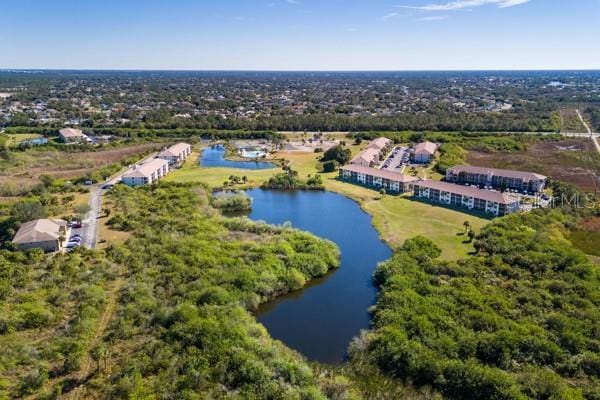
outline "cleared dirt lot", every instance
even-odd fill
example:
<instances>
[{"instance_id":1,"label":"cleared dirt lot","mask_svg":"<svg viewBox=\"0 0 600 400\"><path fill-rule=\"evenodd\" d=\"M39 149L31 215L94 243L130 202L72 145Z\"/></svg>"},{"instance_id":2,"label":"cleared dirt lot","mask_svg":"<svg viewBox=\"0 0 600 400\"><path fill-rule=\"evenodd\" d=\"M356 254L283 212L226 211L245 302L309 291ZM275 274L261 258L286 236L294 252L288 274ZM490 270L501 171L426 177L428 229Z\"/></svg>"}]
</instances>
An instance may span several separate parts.
<instances>
[{"instance_id":1,"label":"cleared dirt lot","mask_svg":"<svg viewBox=\"0 0 600 400\"><path fill-rule=\"evenodd\" d=\"M22 152L11 152L9 158L0 160L0 185L16 185L20 187L29 187L38 183L40 175L48 175L58 178L76 178L95 170L121 161L129 157L160 149L165 144L159 143L144 143L129 146L96 151L78 152L67 152L54 149L48 150L41 150L33 149Z\"/></svg>"},{"instance_id":2,"label":"cleared dirt lot","mask_svg":"<svg viewBox=\"0 0 600 400\"><path fill-rule=\"evenodd\" d=\"M594 191L596 178L593 173L600 175L600 157L597 153L592 142L588 139L568 139L555 142L543 142L530 145L526 151L522 152L502 153L486 153L474 151L469 152L467 160L469 164L477 166L513 169L537 172L558 180L574 184L580 189L586 191Z\"/></svg>"}]
</instances>

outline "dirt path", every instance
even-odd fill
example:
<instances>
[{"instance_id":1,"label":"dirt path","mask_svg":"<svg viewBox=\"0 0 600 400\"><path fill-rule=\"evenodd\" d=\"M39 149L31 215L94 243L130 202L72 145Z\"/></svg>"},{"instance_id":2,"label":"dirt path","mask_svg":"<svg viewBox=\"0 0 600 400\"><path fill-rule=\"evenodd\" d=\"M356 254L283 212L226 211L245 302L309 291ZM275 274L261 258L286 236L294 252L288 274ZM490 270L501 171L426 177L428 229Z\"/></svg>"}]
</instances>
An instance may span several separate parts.
<instances>
[{"instance_id":1,"label":"dirt path","mask_svg":"<svg viewBox=\"0 0 600 400\"><path fill-rule=\"evenodd\" d=\"M595 147L599 154L600 152L600 144L598 141L597 137L592 131L587 123L583 118L579 110L575 110L581 122L584 126L589 134L591 139Z\"/></svg>"},{"instance_id":2,"label":"dirt path","mask_svg":"<svg viewBox=\"0 0 600 400\"><path fill-rule=\"evenodd\" d=\"M99 344L100 344L115 313L120 290L124 287L126 281L124 277L120 276L113 282L112 286L107 294L107 304L97 324L96 330L87 347L87 351L80 370L71 375L73 379L79 383L73 390L67 393L63 394L62 399L85 399L85 394L84 385L95 371L95 362L91 354L92 350Z\"/></svg>"}]
</instances>

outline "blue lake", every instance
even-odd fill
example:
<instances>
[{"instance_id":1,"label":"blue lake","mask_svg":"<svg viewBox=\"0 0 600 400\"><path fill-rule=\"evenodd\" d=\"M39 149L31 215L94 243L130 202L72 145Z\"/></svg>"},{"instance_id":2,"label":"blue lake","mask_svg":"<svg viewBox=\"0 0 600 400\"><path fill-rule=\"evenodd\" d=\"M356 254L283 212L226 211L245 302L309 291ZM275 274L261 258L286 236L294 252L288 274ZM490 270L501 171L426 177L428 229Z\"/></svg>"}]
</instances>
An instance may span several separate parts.
<instances>
[{"instance_id":1,"label":"blue lake","mask_svg":"<svg viewBox=\"0 0 600 400\"><path fill-rule=\"evenodd\" d=\"M204 149L200 158L200 165L204 167L216 167L233 168L254 170L275 168L276 166L274 163L266 161L251 160L245 161L227 160L225 157L225 149L223 145L213 145Z\"/></svg>"},{"instance_id":2,"label":"blue lake","mask_svg":"<svg viewBox=\"0 0 600 400\"><path fill-rule=\"evenodd\" d=\"M257 313L257 318L268 330L273 337L282 341L287 345L305 355L308 359L333 364L342 362L349 344L353 337L359 335L360 331L370 327L370 316L367 309L375 303L376 291L372 283L372 274L378 263L390 257L393 252L379 237L371 222L371 217L362 210L357 203L343 196L331 192L311 191L281 192L256 189L247 192L253 199L253 209L249 217L254 220L261 220L274 224L281 224L288 221L295 227L335 242L341 250L341 267L322 278L313 281L304 288L261 306Z\"/></svg>"}]
</instances>

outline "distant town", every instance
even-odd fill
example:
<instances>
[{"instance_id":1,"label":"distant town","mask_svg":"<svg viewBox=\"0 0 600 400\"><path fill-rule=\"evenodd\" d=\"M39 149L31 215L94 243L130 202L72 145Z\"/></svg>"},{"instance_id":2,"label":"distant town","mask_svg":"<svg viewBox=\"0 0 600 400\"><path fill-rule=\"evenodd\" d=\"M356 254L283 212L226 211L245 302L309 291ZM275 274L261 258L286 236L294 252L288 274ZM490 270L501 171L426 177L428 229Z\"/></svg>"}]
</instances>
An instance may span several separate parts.
<instances>
[{"instance_id":1,"label":"distant town","mask_svg":"<svg viewBox=\"0 0 600 400\"><path fill-rule=\"evenodd\" d=\"M352 73L170 72L34 71L0 70L0 126L49 126L113 127L196 128L310 130L404 129L514 131L557 131L571 127L572 119L561 108L578 105L593 118L596 131L600 121L597 104L600 99L600 74L594 71L554 72L450 72L428 73L408 72Z\"/></svg>"}]
</instances>

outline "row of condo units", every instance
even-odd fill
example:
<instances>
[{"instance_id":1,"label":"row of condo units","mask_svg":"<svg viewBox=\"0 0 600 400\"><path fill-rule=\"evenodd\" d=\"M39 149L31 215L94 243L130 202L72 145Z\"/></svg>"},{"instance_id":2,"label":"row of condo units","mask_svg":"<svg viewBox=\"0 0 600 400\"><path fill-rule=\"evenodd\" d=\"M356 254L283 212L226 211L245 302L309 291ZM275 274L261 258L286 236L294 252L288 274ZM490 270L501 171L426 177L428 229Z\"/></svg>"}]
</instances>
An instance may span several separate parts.
<instances>
[{"instance_id":1,"label":"row of condo units","mask_svg":"<svg viewBox=\"0 0 600 400\"><path fill-rule=\"evenodd\" d=\"M344 180L380 189L384 188L387 192L398 193L398 194L412 191L412 184L420 179L406 174L354 164L350 164L339 168L339 177Z\"/></svg>"},{"instance_id":2,"label":"row of condo units","mask_svg":"<svg viewBox=\"0 0 600 400\"><path fill-rule=\"evenodd\" d=\"M178 167L188 158L191 153L191 145L184 143L179 143L159 152L154 158L145 161L140 164L134 166L122 176L121 181L128 186L135 186L152 184L157 182L163 177L167 175L173 167Z\"/></svg>"},{"instance_id":3,"label":"row of condo units","mask_svg":"<svg viewBox=\"0 0 600 400\"><path fill-rule=\"evenodd\" d=\"M381 136L380 138L374 139L366 148L350 161L350 164L371 167L379 166L383 160L385 162L386 157L394 148L394 144L392 140ZM426 164L432 161L439 147L436 143L426 141L417 144L409 151L410 157L414 163L422 164Z\"/></svg>"},{"instance_id":4,"label":"row of condo units","mask_svg":"<svg viewBox=\"0 0 600 400\"><path fill-rule=\"evenodd\" d=\"M520 211L522 206L520 197L507 193L496 191L481 189L475 187L459 185L442 181L430 180L421 180L413 184L413 191L415 196L419 198L423 198L446 205L465 208L473 211L500 216Z\"/></svg>"},{"instance_id":5,"label":"row of condo units","mask_svg":"<svg viewBox=\"0 0 600 400\"><path fill-rule=\"evenodd\" d=\"M499 216L522 210L521 198L512 192L520 192L526 194L537 194L543 192L547 177L536 173L510 170L465 166L458 166L448 169L444 182L434 180L422 179L397 172L375 168L372 166L379 164L375 161L379 154L367 150L375 148L387 149L392 145L385 140L375 139L369 147L352 160L349 165L340 167L339 172L340 179L379 189L384 188L387 192L398 193L413 193L417 197L452 206L465 208L475 211ZM423 148L424 152L433 155L438 148L424 143Z\"/></svg>"},{"instance_id":6,"label":"row of condo units","mask_svg":"<svg viewBox=\"0 0 600 400\"><path fill-rule=\"evenodd\" d=\"M350 164L367 167L371 167L380 164L391 150L393 146L393 141L387 138L382 137L375 139L362 151L350 161Z\"/></svg>"}]
</instances>

